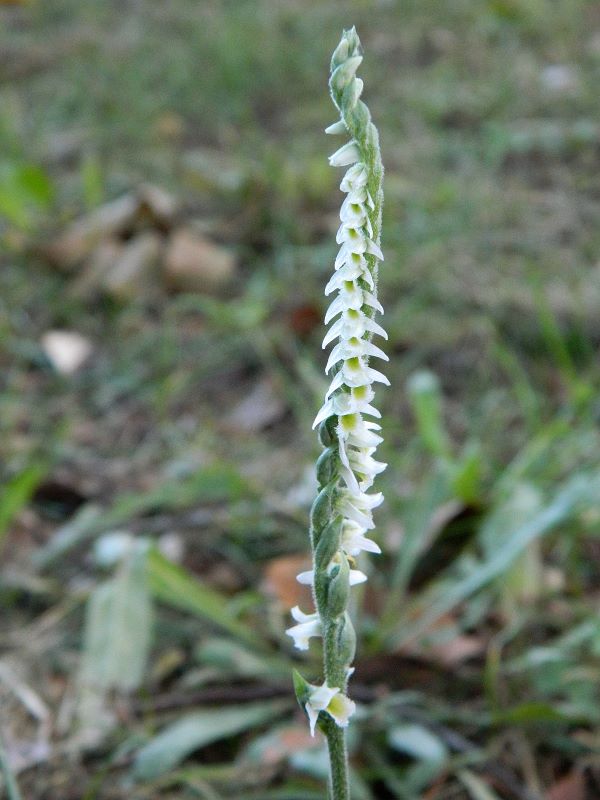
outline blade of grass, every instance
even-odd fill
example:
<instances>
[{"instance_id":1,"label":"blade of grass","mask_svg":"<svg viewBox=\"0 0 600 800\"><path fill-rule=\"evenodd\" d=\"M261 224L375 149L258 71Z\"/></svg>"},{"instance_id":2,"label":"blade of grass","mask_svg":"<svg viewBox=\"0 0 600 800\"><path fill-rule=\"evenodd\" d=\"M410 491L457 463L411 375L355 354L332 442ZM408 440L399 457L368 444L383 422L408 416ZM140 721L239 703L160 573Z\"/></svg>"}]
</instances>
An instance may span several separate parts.
<instances>
[{"instance_id":1,"label":"blade of grass","mask_svg":"<svg viewBox=\"0 0 600 800\"><path fill-rule=\"evenodd\" d=\"M203 584L180 567L171 562L154 549L147 554L147 570L150 591L159 600L181 610L193 613L247 643L256 646L258 638L257 634L238 620L230 611L227 598Z\"/></svg>"}]
</instances>

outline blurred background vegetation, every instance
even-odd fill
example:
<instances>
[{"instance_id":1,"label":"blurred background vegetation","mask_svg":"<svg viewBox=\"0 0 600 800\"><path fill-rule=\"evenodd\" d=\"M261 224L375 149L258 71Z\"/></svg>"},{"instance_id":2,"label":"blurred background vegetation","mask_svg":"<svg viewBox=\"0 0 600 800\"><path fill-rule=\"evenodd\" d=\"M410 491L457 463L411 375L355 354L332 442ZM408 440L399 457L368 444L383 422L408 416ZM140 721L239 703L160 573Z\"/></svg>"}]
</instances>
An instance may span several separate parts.
<instances>
[{"instance_id":1,"label":"blurred background vegetation","mask_svg":"<svg viewBox=\"0 0 600 800\"><path fill-rule=\"evenodd\" d=\"M309 678L320 674L318 652L299 658L285 634L291 605L310 602L293 578L307 558L307 511L315 490L313 467L318 448L310 426L325 386L321 348L324 285L334 257L339 175L326 164L332 145L321 132L335 118L326 91L329 58L343 28L356 24L365 46L365 96L380 129L386 173L381 293L389 339L391 389L380 393L386 434L378 533L385 555L365 565L371 580L355 605L361 640L352 691L361 708L351 736L354 800L583 800L600 796L600 453L597 350L600 343L600 120L600 4L583 0L339 0L134 0L99 3L89 0L0 4L0 595L0 771L8 800L186 799L309 800L322 797L324 754L292 700L290 669L298 661Z\"/></svg>"}]
</instances>

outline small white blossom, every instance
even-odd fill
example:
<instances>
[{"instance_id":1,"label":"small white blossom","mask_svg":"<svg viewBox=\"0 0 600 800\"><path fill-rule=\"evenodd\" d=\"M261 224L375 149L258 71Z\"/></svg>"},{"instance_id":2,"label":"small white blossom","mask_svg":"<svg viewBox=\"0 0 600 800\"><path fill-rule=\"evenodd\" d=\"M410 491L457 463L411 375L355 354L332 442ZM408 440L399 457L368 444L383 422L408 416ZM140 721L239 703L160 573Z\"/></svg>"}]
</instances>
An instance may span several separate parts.
<instances>
[{"instance_id":1,"label":"small white blossom","mask_svg":"<svg viewBox=\"0 0 600 800\"><path fill-rule=\"evenodd\" d=\"M305 704L305 709L309 718L311 734L313 736L320 711L328 713L334 720L339 727L347 727L350 718L355 711L355 703L351 700L336 687L330 687L325 683L321 686L309 684L310 688L309 698Z\"/></svg>"},{"instance_id":2,"label":"small white blossom","mask_svg":"<svg viewBox=\"0 0 600 800\"><path fill-rule=\"evenodd\" d=\"M365 536L366 530L355 522L347 519L343 522L341 547L348 556L357 557L361 551L370 552L376 554L380 554L381 550L378 544Z\"/></svg>"},{"instance_id":3,"label":"small white blossom","mask_svg":"<svg viewBox=\"0 0 600 800\"><path fill-rule=\"evenodd\" d=\"M291 610L291 614L294 620L299 623L286 630L286 634L294 639L294 646L300 650L308 650L309 646L309 639L314 636L321 636L321 623L318 613L308 614L303 613L297 605Z\"/></svg>"},{"instance_id":4,"label":"small white blossom","mask_svg":"<svg viewBox=\"0 0 600 800\"><path fill-rule=\"evenodd\" d=\"M362 337L368 332L378 335L387 340L387 334L381 326L361 311L356 311L352 309L348 309L342 313L342 315L331 327L325 337L322 345L324 349L329 344L337 337L343 340L353 337L353 336Z\"/></svg>"},{"instance_id":5,"label":"small white blossom","mask_svg":"<svg viewBox=\"0 0 600 800\"><path fill-rule=\"evenodd\" d=\"M385 361L389 360L388 356L378 347L368 340L353 336L340 341L332 351L330 355L328 363L324 372L328 373L331 367L341 360L347 360L356 357L360 357L369 356L379 358Z\"/></svg>"}]
</instances>

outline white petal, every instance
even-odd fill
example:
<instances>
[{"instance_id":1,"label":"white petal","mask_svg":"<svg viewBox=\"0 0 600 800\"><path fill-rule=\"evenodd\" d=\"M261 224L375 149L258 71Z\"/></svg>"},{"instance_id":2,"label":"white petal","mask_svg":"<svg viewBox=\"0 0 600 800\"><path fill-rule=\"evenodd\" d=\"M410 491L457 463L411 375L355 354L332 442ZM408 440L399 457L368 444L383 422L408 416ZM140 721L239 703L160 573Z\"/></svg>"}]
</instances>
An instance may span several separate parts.
<instances>
[{"instance_id":1,"label":"white petal","mask_svg":"<svg viewBox=\"0 0 600 800\"><path fill-rule=\"evenodd\" d=\"M326 393L326 398L327 398L343 385L345 380L342 372L340 370L334 377Z\"/></svg>"},{"instance_id":2,"label":"white petal","mask_svg":"<svg viewBox=\"0 0 600 800\"><path fill-rule=\"evenodd\" d=\"M365 304L376 309L378 311L383 314L384 310L380 303L374 295L369 292L365 291L363 293L363 299Z\"/></svg>"},{"instance_id":3,"label":"white petal","mask_svg":"<svg viewBox=\"0 0 600 800\"><path fill-rule=\"evenodd\" d=\"M343 299L338 296L329 307L326 313L324 321L326 326L331 320L345 309L347 308L347 306Z\"/></svg>"},{"instance_id":4,"label":"white petal","mask_svg":"<svg viewBox=\"0 0 600 800\"><path fill-rule=\"evenodd\" d=\"M317 613L305 614L298 606L294 606L290 611L292 618L298 622L304 623L305 622L311 622L319 618Z\"/></svg>"},{"instance_id":5,"label":"white petal","mask_svg":"<svg viewBox=\"0 0 600 800\"><path fill-rule=\"evenodd\" d=\"M338 726L344 728L348 726L350 717L355 713L356 704L345 695L340 693L331 700L326 710L334 720Z\"/></svg>"},{"instance_id":6,"label":"white petal","mask_svg":"<svg viewBox=\"0 0 600 800\"><path fill-rule=\"evenodd\" d=\"M329 157L329 162L331 166L346 166L354 163L360 161L360 152L354 139L341 147Z\"/></svg>"},{"instance_id":7,"label":"white petal","mask_svg":"<svg viewBox=\"0 0 600 800\"><path fill-rule=\"evenodd\" d=\"M349 570L349 582L350 586L361 584L368 580L367 576L361 571L357 570Z\"/></svg>"},{"instance_id":8,"label":"white petal","mask_svg":"<svg viewBox=\"0 0 600 800\"><path fill-rule=\"evenodd\" d=\"M376 322L371 318L365 316L365 329L373 333L381 336L386 340L389 338L385 330Z\"/></svg>"},{"instance_id":9,"label":"white petal","mask_svg":"<svg viewBox=\"0 0 600 800\"><path fill-rule=\"evenodd\" d=\"M359 162L351 167L346 173L343 178L340 185L341 192L350 192L354 187L364 185L367 183L368 177L364 164Z\"/></svg>"},{"instance_id":10,"label":"white petal","mask_svg":"<svg viewBox=\"0 0 600 800\"><path fill-rule=\"evenodd\" d=\"M308 701L305 705L305 709L308 715L311 735L313 738L315 734L315 729L319 713L319 712L312 707Z\"/></svg>"},{"instance_id":11,"label":"white petal","mask_svg":"<svg viewBox=\"0 0 600 800\"><path fill-rule=\"evenodd\" d=\"M294 639L294 646L300 650L309 650L309 638L321 635L321 624L319 618L301 622L296 625L291 627L284 632Z\"/></svg>"},{"instance_id":12,"label":"white petal","mask_svg":"<svg viewBox=\"0 0 600 800\"><path fill-rule=\"evenodd\" d=\"M339 134L343 134L347 132L346 127L342 120L340 120L330 125L325 129L325 133L334 135Z\"/></svg>"},{"instance_id":13,"label":"white petal","mask_svg":"<svg viewBox=\"0 0 600 800\"><path fill-rule=\"evenodd\" d=\"M297 582L303 585L307 585L312 586L314 583L314 570L309 570L311 571L306 571L299 574L296 577Z\"/></svg>"},{"instance_id":14,"label":"white petal","mask_svg":"<svg viewBox=\"0 0 600 800\"><path fill-rule=\"evenodd\" d=\"M367 244L367 252L372 255L373 255L380 260L384 260L383 254L380 248L374 241L370 239Z\"/></svg>"},{"instance_id":15,"label":"white petal","mask_svg":"<svg viewBox=\"0 0 600 800\"><path fill-rule=\"evenodd\" d=\"M340 689L336 687L330 687L325 683L320 686L312 686L308 701L313 708L318 711L325 710L331 701L333 697L339 693Z\"/></svg>"},{"instance_id":16,"label":"white petal","mask_svg":"<svg viewBox=\"0 0 600 800\"><path fill-rule=\"evenodd\" d=\"M312 426L313 430L322 422L332 416L334 412L333 407L333 400L327 400L323 405L317 414L314 421Z\"/></svg>"}]
</instances>

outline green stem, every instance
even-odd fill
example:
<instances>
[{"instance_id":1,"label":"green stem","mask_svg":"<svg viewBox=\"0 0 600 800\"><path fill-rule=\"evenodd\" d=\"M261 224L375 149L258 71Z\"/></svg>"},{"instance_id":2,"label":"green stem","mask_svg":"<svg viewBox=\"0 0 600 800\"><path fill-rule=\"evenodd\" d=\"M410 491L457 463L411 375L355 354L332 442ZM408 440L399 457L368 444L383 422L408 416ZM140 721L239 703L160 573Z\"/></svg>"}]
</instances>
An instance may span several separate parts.
<instances>
[{"instance_id":1,"label":"green stem","mask_svg":"<svg viewBox=\"0 0 600 800\"><path fill-rule=\"evenodd\" d=\"M330 766L330 800L349 800L349 776L345 729L338 727L331 719L327 729L327 737ZM345 668L340 658L338 645L340 629L340 619L328 622L325 629L324 642L324 668L327 685L336 686L345 691L347 681Z\"/></svg>"},{"instance_id":2,"label":"green stem","mask_svg":"<svg viewBox=\"0 0 600 800\"><path fill-rule=\"evenodd\" d=\"M329 788L330 800L350 800L350 791L345 729L339 727L334 723L328 726L327 737L330 766L330 783Z\"/></svg>"}]
</instances>

